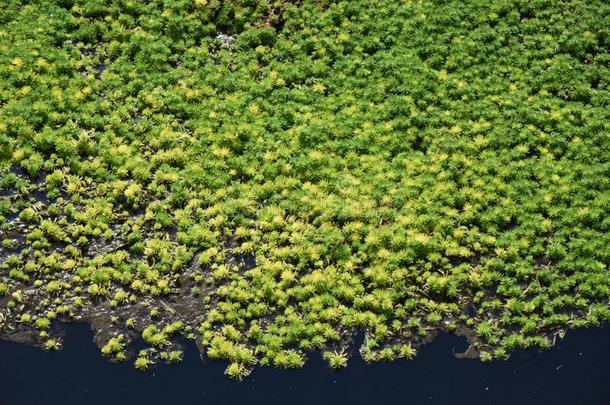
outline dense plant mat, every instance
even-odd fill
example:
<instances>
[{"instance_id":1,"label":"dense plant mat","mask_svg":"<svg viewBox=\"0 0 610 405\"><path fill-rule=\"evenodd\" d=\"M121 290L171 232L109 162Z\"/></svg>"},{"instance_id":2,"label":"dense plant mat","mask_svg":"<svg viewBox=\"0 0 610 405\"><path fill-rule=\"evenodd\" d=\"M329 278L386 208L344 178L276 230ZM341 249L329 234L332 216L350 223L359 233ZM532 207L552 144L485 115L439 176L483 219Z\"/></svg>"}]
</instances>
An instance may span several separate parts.
<instances>
[{"instance_id":1,"label":"dense plant mat","mask_svg":"<svg viewBox=\"0 0 610 405\"><path fill-rule=\"evenodd\" d=\"M141 337L147 346L135 356L135 365L142 370L159 361L180 361L180 336L193 340L208 358L228 360L227 374L240 379L257 364L298 368L312 352L320 352L332 367L345 367L355 332L365 331L360 353L369 361L410 358L440 330L467 336L471 348L463 356L501 360L520 347L548 347L569 328L597 325L610 319L610 3L602 0L427 1L225 0L4 0L0 8L0 336L56 349L61 346L60 322L90 321L103 354L118 361L129 358L130 343Z\"/></svg>"}]
</instances>

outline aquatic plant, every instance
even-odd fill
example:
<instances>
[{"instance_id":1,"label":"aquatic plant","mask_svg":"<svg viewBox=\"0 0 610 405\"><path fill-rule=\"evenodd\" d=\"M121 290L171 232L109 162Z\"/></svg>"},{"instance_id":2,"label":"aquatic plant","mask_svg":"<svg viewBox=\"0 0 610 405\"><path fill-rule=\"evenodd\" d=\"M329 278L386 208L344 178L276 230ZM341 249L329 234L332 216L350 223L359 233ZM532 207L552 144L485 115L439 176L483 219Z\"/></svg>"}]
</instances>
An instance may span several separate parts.
<instances>
[{"instance_id":1,"label":"aquatic plant","mask_svg":"<svg viewBox=\"0 0 610 405\"><path fill-rule=\"evenodd\" d=\"M601 0L568 2L536 0L415 2L338 0L93 1L89 0L23 2L9 0L0 14L0 338L27 331L37 345L57 350L62 344L51 325L66 321L92 322L103 355L123 361L130 341L140 334L147 347L134 362L143 371L160 361L180 361L179 337L195 340L207 357L228 361L226 375L243 379L255 366L302 367L308 353L318 350L333 369L346 366L355 330L366 336L359 352L367 362L411 358L441 330L465 336L471 344L467 354L485 361L507 358L512 351L528 347L548 348L570 328L600 325L610 319L610 123L609 94L610 5Z\"/></svg>"},{"instance_id":2,"label":"aquatic plant","mask_svg":"<svg viewBox=\"0 0 610 405\"><path fill-rule=\"evenodd\" d=\"M140 371L145 371L153 364L151 360L146 357L146 354L141 353L136 359L134 363L135 368Z\"/></svg>"},{"instance_id":3,"label":"aquatic plant","mask_svg":"<svg viewBox=\"0 0 610 405\"><path fill-rule=\"evenodd\" d=\"M247 376L249 373L248 369L243 365L244 364L234 362L229 364L225 370L225 374L230 377L235 379L240 380Z\"/></svg>"},{"instance_id":4,"label":"aquatic plant","mask_svg":"<svg viewBox=\"0 0 610 405\"><path fill-rule=\"evenodd\" d=\"M342 368L347 366L347 355L343 352L339 352L335 351L333 352L324 352L323 357L329 364L330 368L337 369Z\"/></svg>"},{"instance_id":5,"label":"aquatic plant","mask_svg":"<svg viewBox=\"0 0 610 405\"><path fill-rule=\"evenodd\" d=\"M108 341L101 349L102 354L107 357L113 356L117 361L123 361L127 358L124 351L125 347L125 338L123 334L110 338Z\"/></svg>"}]
</instances>

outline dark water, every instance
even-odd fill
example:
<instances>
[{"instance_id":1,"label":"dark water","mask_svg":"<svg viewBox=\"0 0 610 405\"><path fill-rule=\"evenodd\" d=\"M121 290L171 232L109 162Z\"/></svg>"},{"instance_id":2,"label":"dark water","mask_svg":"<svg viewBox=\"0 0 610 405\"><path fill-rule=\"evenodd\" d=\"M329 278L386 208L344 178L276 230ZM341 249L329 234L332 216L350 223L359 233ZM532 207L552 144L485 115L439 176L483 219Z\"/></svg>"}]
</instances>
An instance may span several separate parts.
<instances>
[{"instance_id":1,"label":"dark water","mask_svg":"<svg viewBox=\"0 0 610 405\"><path fill-rule=\"evenodd\" d=\"M569 331L564 339L553 350L542 353L531 351L516 353L509 361L486 364L477 361L453 359L451 352L464 350L464 341L456 336L443 335L422 349L415 361L365 365L358 355L352 357L348 368L338 373L329 370L318 356L312 357L304 369L296 370L256 369L250 377L240 384L223 376L224 364L217 362L201 362L194 347L187 348L184 362L174 366L162 366L143 374L134 370L131 364L112 364L102 359L98 349L91 342L91 333L85 325L70 325L65 347L61 352L47 353L35 348L7 342L0 342L0 405L44 405L189 404L454 404L585 405L610 404L610 327L596 329Z\"/></svg>"}]
</instances>

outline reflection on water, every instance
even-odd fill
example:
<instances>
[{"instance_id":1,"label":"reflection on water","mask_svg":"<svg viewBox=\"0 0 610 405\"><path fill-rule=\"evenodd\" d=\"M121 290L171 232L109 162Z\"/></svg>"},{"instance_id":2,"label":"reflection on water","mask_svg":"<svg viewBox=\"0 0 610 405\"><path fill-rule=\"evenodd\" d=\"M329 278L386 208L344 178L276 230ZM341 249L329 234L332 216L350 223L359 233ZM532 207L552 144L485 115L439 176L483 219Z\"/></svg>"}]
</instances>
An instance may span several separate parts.
<instances>
[{"instance_id":1,"label":"reflection on water","mask_svg":"<svg viewBox=\"0 0 610 405\"><path fill-rule=\"evenodd\" d=\"M243 383L234 382L223 375L225 364L207 361L201 362L195 348L191 346L186 350L184 363L172 366L162 366L143 374L134 370L131 364L112 364L101 358L100 352L91 342L92 335L86 325L69 325L64 351L49 354L36 348L0 341L0 405L26 405L49 404L55 405L162 404L380 404L502 404L603 405L610 404L610 374L606 372L610 359L610 327L596 329L569 331L564 339L553 350L542 353L531 351L516 353L509 361L486 364L476 361L454 359L452 353L465 349L465 342L459 337L443 335L422 349L416 360L366 365L356 353L352 356L348 368L338 373L329 370L317 355L312 355L304 368L299 370L256 369Z\"/></svg>"}]
</instances>

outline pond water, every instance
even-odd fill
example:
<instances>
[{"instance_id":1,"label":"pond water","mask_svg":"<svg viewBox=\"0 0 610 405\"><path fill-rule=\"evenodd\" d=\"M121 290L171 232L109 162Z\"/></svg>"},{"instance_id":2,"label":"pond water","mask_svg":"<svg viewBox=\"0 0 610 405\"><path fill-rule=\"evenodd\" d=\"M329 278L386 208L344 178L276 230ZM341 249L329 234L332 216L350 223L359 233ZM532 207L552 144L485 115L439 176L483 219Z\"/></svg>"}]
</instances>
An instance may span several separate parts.
<instances>
[{"instance_id":1,"label":"pond water","mask_svg":"<svg viewBox=\"0 0 610 405\"><path fill-rule=\"evenodd\" d=\"M610 327L584 330L570 330L555 348L547 352L527 351L516 353L508 361L488 363L454 359L452 353L465 349L465 340L456 336L442 335L422 349L415 360L366 365L356 353L351 357L348 369L333 373L317 355L311 355L306 366L298 370L279 370L271 368L258 368L240 384L223 375L225 364L220 362L201 361L194 346L187 347L184 361L178 365L158 367L146 373L137 372L131 363L113 364L101 358L100 352L91 341L92 335L87 325L68 325L64 349L59 352L48 353L36 348L8 342L0 342L0 405L26 405L49 404L55 405L162 404L365 404L488 404L585 405L610 404Z\"/></svg>"}]
</instances>

